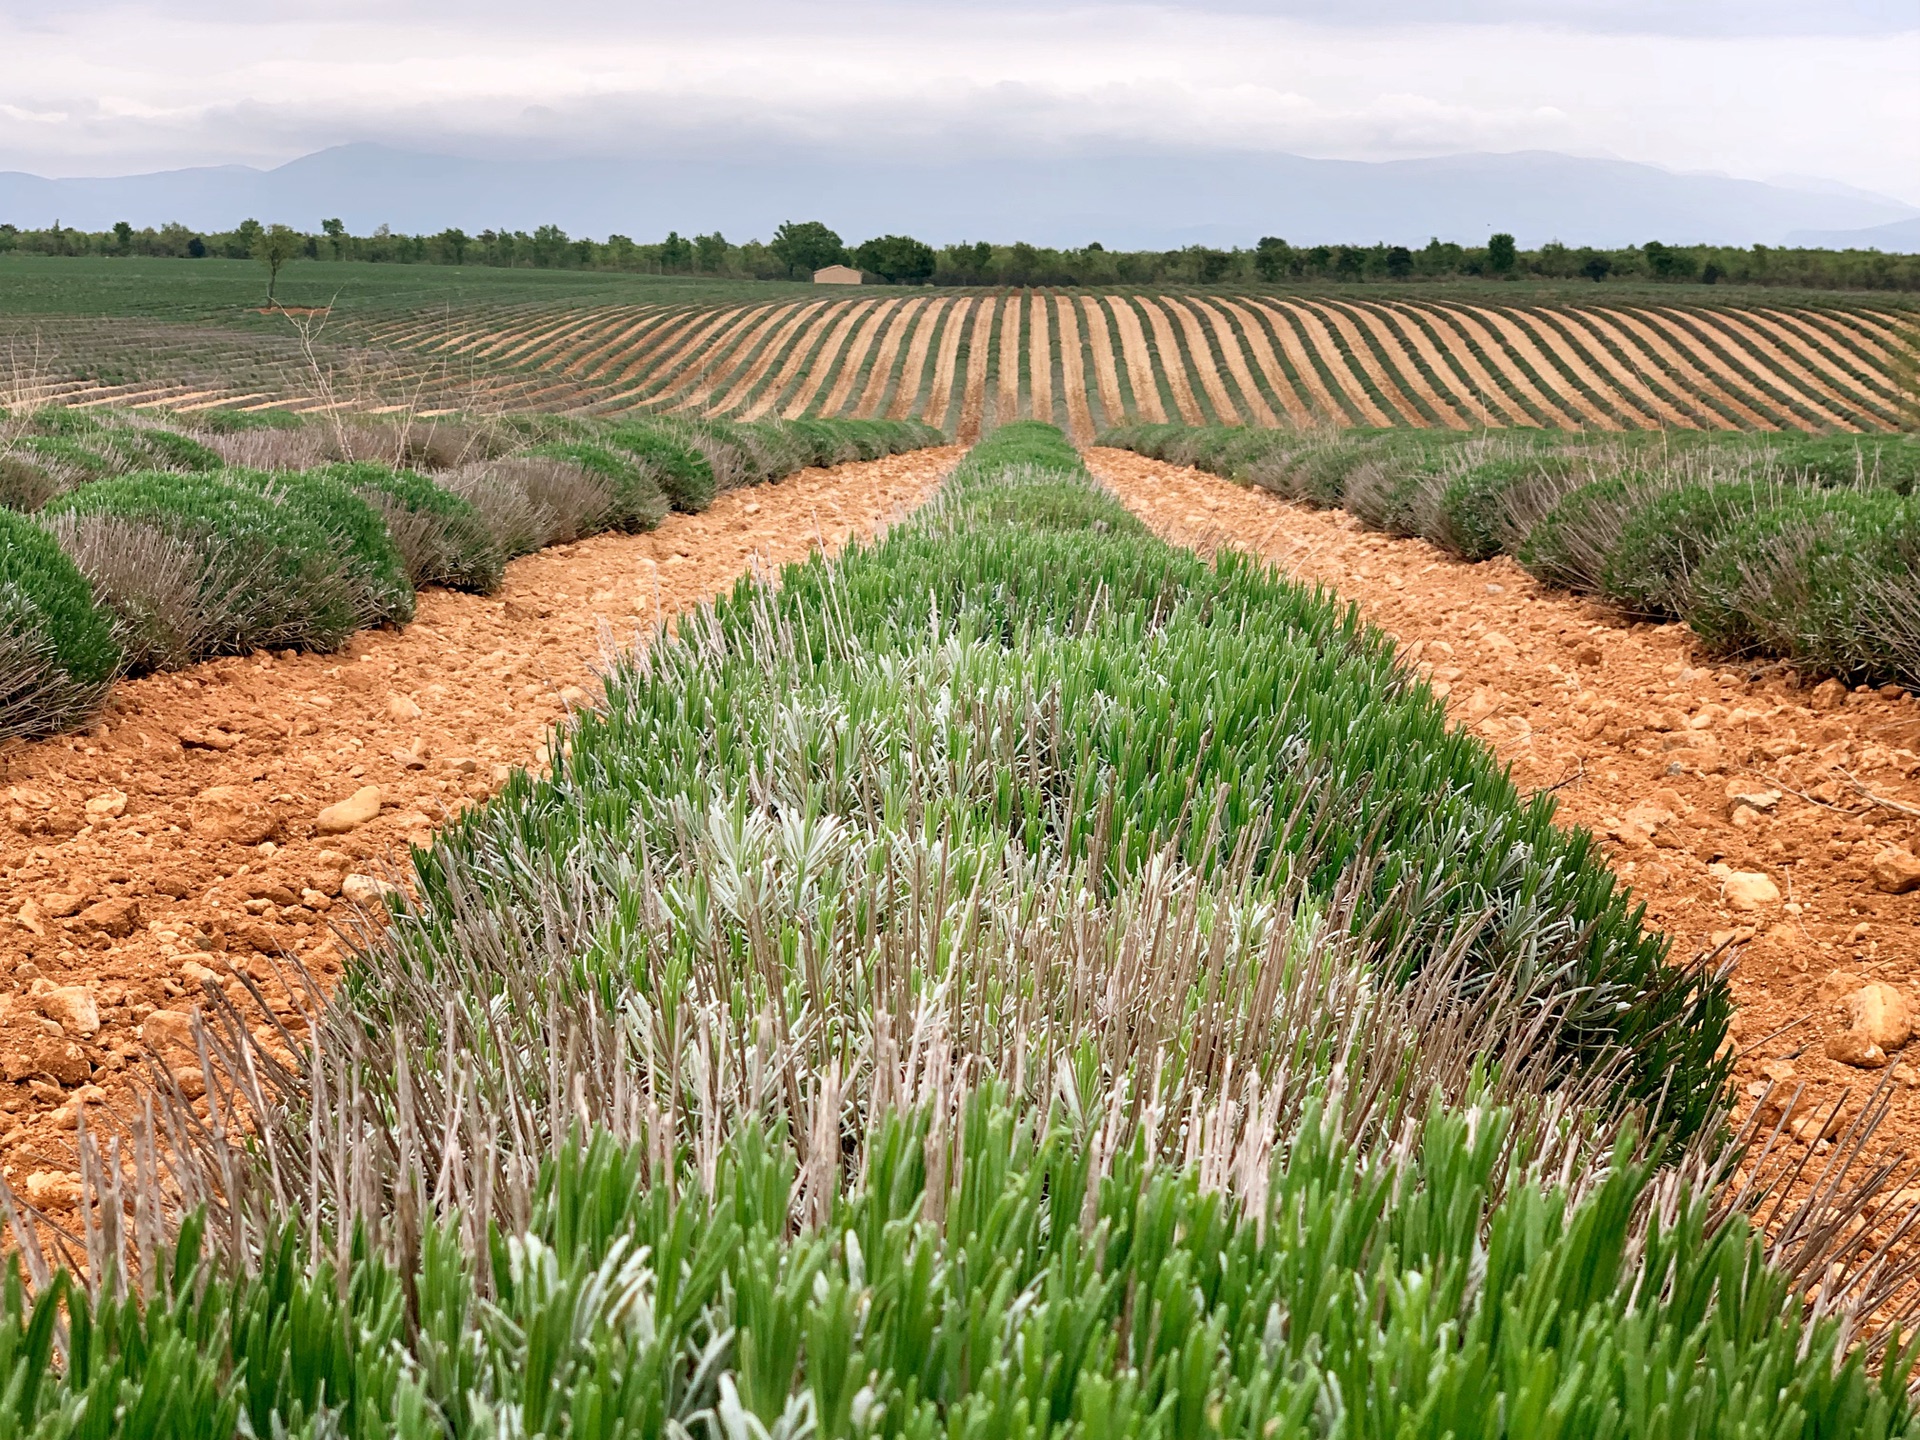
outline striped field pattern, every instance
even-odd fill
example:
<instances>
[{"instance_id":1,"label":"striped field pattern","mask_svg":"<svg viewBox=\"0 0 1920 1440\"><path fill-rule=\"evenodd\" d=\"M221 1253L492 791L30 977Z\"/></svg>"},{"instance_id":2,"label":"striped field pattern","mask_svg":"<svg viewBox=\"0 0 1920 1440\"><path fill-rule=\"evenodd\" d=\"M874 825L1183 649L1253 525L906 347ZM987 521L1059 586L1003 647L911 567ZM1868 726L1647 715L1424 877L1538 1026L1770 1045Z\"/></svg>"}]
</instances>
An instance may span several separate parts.
<instances>
[{"instance_id":1,"label":"striped field pattern","mask_svg":"<svg viewBox=\"0 0 1920 1440\"><path fill-rule=\"evenodd\" d=\"M1271 425L1868 431L1897 427L1902 403L1887 360L1912 317L1872 307L1675 305L1650 301L1495 305L1444 300L1214 293L1104 294L1042 289L954 293L879 289L805 300L707 305L503 306L381 320L356 336L370 366L413 384L412 395L439 405L604 413L641 408L752 419L817 415L924 419L967 442L1010 419L1049 419L1081 441L1122 420ZM292 375L276 397L271 381L226 394L215 384L77 387L69 403L307 406Z\"/></svg>"}]
</instances>

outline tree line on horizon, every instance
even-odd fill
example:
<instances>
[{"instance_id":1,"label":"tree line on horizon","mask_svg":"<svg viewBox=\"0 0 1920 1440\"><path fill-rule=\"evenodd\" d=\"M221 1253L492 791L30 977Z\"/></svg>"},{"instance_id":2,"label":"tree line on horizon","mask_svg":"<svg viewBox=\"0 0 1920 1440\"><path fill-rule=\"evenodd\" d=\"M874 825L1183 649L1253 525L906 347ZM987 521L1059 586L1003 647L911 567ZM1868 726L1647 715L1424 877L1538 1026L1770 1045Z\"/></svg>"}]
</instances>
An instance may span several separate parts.
<instances>
[{"instance_id":1,"label":"tree line on horizon","mask_svg":"<svg viewBox=\"0 0 1920 1440\"><path fill-rule=\"evenodd\" d=\"M884 235L850 246L822 221L787 222L767 241L730 242L720 232L643 243L615 233L603 241L570 236L558 225L469 233L453 226L429 236L397 233L382 225L366 236L353 236L339 219L326 219L315 233L247 219L229 232L201 232L179 224L137 229L125 221L99 233L55 225L37 230L0 223L0 254L262 260L274 279L284 265L303 258L376 263L607 271L736 279L807 279L814 270L839 262L859 267L870 282L965 286L1254 285L1296 282L1408 283L1470 279L1758 285L1818 289L1920 291L1920 255L1863 250L1665 244L1659 241L1617 248L1548 244L1526 251L1504 232L1475 247L1432 239L1422 248L1385 244L1295 246L1277 237L1263 237L1252 247L1189 246L1168 250L1111 250L1096 241L1075 249L979 241L938 247L908 236Z\"/></svg>"}]
</instances>

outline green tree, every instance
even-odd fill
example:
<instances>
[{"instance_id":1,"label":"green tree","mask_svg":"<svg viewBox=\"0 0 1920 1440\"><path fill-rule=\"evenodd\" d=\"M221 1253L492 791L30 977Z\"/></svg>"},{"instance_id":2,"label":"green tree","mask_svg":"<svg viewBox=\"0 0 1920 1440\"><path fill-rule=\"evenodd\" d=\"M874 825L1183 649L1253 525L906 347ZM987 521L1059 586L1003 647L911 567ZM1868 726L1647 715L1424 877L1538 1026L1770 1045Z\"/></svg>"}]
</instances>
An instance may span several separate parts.
<instances>
[{"instance_id":1,"label":"green tree","mask_svg":"<svg viewBox=\"0 0 1920 1440\"><path fill-rule=\"evenodd\" d=\"M785 267L790 279L798 272L810 277L813 272L832 264L844 262L846 253L840 236L820 221L784 222L778 228L768 248Z\"/></svg>"},{"instance_id":2,"label":"green tree","mask_svg":"<svg viewBox=\"0 0 1920 1440\"><path fill-rule=\"evenodd\" d=\"M1200 284L1216 284L1225 279L1231 265L1232 257L1224 251L1204 246L1197 246L1192 249L1196 276Z\"/></svg>"},{"instance_id":3,"label":"green tree","mask_svg":"<svg viewBox=\"0 0 1920 1440\"><path fill-rule=\"evenodd\" d=\"M270 306L276 303L277 276L283 267L303 253L306 238L286 225L277 223L263 229L257 226L251 249L254 258L267 267L269 274L267 301Z\"/></svg>"},{"instance_id":4,"label":"green tree","mask_svg":"<svg viewBox=\"0 0 1920 1440\"><path fill-rule=\"evenodd\" d=\"M342 258L347 237L343 221L337 217L322 220L322 232L327 238L332 250L334 259L338 260Z\"/></svg>"},{"instance_id":5,"label":"green tree","mask_svg":"<svg viewBox=\"0 0 1920 1440\"><path fill-rule=\"evenodd\" d=\"M1385 261L1386 272L1392 279L1406 279L1413 273L1414 263L1411 251L1405 246L1395 245L1388 249Z\"/></svg>"},{"instance_id":6,"label":"green tree","mask_svg":"<svg viewBox=\"0 0 1920 1440\"><path fill-rule=\"evenodd\" d=\"M924 284L933 277L937 257L932 247L909 236L888 235L864 242L855 252L854 259L861 269L880 275L891 284Z\"/></svg>"},{"instance_id":7,"label":"green tree","mask_svg":"<svg viewBox=\"0 0 1920 1440\"><path fill-rule=\"evenodd\" d=\"M1517 254L1515 238L1509 233L1502 232L1491 235L1487 249L1487 268L1493 273L1502 275L1511 274L1515 270Z\"/></svg>"},{"instance_id":8,"label":"green tree","mask_svg":"<svg viewBox=\"0 0 1920 1440\"><path fill-rule=\"evenodd\" d=\"M452 264L457 266L464 264L464 256L471 242L470 238L463 230L456 227L449 227L435 237L440 247Z\"/></svg>"},{"instance_id":9,"label":"green tree","mask_svg":"<svg viewBox=\"0 0 1920 1440\"><path fill-rule=\"evenodd\" d=\"M690 268L695 253L693 244L672 230L658 247L659 263L665 272L678 272Z\"/></svg>"},{"instance_id":10,"label":"green tree","mask_svg":"<svg viewBox=\"0 0 1920 1440\"><path fill-rule=\"evenodd\" d=\"M259 221L250 217L241 222L227 238L224 247L227 258L244 259L253 255L256 242L264 232L264 228Z\"/></svg>"},{"instance_id":11,"label":"green tree","mask_svg":"<svg viewBox=\"0 0 1920 1440\"><path fill-rule=\"evenodd\" d=\"M705 273L720 273L725 267L730 247L723 234L716 231L709 234L694 237L693 244L696 268Z\"/></svg>"},{"instance_id":12,"label":"green tree","mask_svg":"<svg viewBox=\"0 0 1920 1440\"><path fill-rule=\"evenodd\" d=\"M1259 278L1269 283L1276 283L1294 270L1296 262L1292 247L1280 237L1267 236L1259 239L1255 248L1253 262L1255 271Z\"/></svg>"},{"instance_id":13,"label":"green tree","mask_svg":"<svg viewBox=\"0 0 1920 1440\"><path fill-rule=\"evenodd\" d=\"M113 227L115 253L123 256L131 254L134 233L130 223L123 220L115 223Z\"/></svg>"},{"instance_id":14,"label":"green tree","mask_svg":"<svg viewBox=\"0 0 1920 1440\"><path fill-rule=\"evenodd\" d=\"M1581 273L1589 279L1597 283L1605 279L1613 267L1612 257L1605 253L1596 251L1586 257L1581 267Z\"/></svg>"},{"instance_id":15,"label":"green tree","mask_svg":"<svg viewBox=\"0 0 1920 1440\"><path fill-rule=\"evenodd\" d=\"M536 267L551 268L563 265L568 253L569 238L564 230L556 225L549 224L538 227L533 235L531 247L533 263Z\"/></svg>"}]
</instances>

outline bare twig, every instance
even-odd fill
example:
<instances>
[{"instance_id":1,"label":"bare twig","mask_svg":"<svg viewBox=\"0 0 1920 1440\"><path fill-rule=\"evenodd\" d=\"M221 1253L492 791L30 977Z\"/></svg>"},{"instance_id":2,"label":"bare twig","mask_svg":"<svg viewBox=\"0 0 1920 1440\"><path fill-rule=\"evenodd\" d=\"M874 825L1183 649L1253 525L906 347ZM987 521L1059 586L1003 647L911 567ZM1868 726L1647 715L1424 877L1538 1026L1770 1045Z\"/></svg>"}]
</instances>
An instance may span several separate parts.
<instances>
[{"instance_id":1,"label":"bare twig","mask_svg":"<svg viewBox=\"0 0 1920 1440\"><path fill-rule=\"evenodd\" d=\"M1874 806L1887 809L1897 813L1913 817L1920 817L1920 808L1879 795L1864 784L1851 772L1836 766L1835 769L1847 779L1855 791Z\"/></svg>"}]
</instances>

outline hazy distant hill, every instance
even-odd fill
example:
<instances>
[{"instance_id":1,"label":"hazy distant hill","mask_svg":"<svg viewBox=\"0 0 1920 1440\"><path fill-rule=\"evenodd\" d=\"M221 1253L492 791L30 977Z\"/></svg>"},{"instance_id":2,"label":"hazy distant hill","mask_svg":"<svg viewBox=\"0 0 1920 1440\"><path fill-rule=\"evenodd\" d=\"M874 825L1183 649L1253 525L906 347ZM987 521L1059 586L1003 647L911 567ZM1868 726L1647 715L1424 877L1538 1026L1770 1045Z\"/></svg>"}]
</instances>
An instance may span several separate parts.
<instances>
[{"instance_id":1,"label":"hazy distant hill","mask_svg":"<svg viewBox=\"0 0 1920 1440\"><path fill-rule=\"evenodd\" d=\"M1848 249L1874 249L1891 253L1920 253L1920 216L1862 229L1833 231L1827 230L1794 232L1789 238L1791 243L1812 246Z\"/></svg>"},{"instance_id":2,"label":"hazy distant hill","mask_svg":"<svg viewBox=\"0 0 1920 1440\"><path fill-rule=\"evenodd\" d=\"M941 243L967 239L1158 248L1194 243L1247 244L1266 233L1300 243L1385 240L1419 245L1432 236L1474 243L1503 228L1528 247L1549 240L1609 246L1640 242L1786 243L1797 234L1880 230L1912 235L1920 210L1880 196L1668 172L1650 165L1533 152L1367 163L1264 154L1141 155L903 163L802 155L713 160L653 156L631 159L487 160L416 153L372 145L349 145L318 152L267 172L233 165L106 179L48 179L17 173L0 174L0 220L40 228L52 222L99 230L122 218L141 226L176 220L198 229L227 229L246 215L315 230L322 216L340 216L356 234L385 223L400 231L534 227L552 221L574 234L624 233L641 240L718 228L735 240L766 236L785 218L822 218L851 238L901 230Z\"/></svg>"}]
</instances>

